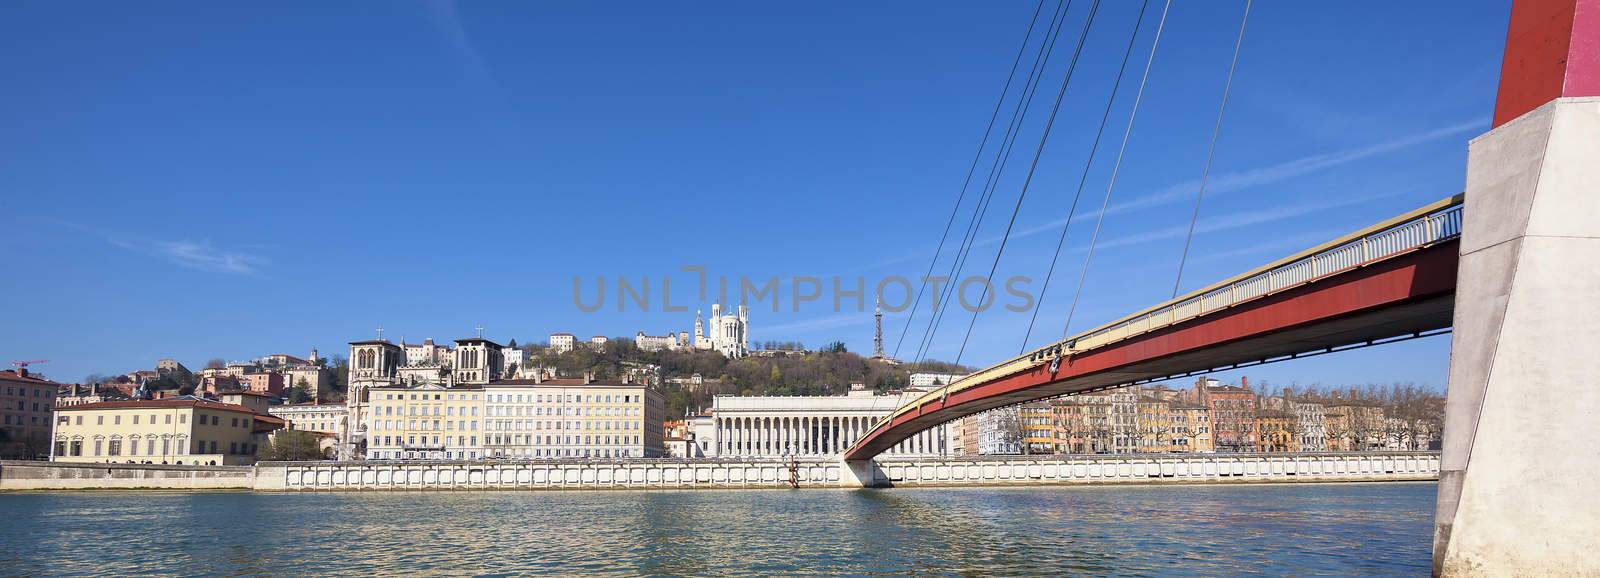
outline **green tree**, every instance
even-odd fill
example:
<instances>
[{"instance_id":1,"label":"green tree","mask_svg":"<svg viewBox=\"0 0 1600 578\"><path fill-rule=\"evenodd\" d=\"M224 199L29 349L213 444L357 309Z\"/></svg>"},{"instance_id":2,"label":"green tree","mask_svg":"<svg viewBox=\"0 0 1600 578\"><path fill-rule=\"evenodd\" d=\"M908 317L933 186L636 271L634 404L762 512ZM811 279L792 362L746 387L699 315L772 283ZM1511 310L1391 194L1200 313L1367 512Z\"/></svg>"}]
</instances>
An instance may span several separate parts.
<instances>
[{"instance_id":1,"label":"green tree","mask_svg":"<svg viewBox=\"0 0 1600 578\"><path fill-rule=\"evenodd\" d=\"M289 403L296 404L311 402L314 398L309 389L309 384L304 377L300 377L290 391L288 397Z\"/></svg>"},{"instance_id":2,"label":"green tree","mask_svg":"<svg viewBox=\"0 0 1600 578\"><path fill-rule=\"evenodd\" d=\"M306 461L327 459L320 446L324 435L318 433L294 430L279 430L272 435L268 443L260 446L257 452L257 461Z\"/></svg>"}]
</instances>

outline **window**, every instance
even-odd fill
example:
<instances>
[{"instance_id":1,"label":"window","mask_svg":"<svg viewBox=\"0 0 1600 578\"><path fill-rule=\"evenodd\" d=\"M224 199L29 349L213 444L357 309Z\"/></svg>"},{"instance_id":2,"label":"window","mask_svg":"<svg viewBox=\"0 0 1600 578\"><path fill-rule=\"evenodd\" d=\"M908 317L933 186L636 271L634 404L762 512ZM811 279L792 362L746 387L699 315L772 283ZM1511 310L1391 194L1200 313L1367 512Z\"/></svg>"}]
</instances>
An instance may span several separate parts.
<instances>
[{"instance_id":1,"label":"window","mask_svg":"<svg viewBox=\"0 0 1600 578\"><path fill-rule=\"evenodd\" d=\"M70 456L82 456L83 449L81 440L74 440L70 442Z\"/></svg>"}]
</instances>

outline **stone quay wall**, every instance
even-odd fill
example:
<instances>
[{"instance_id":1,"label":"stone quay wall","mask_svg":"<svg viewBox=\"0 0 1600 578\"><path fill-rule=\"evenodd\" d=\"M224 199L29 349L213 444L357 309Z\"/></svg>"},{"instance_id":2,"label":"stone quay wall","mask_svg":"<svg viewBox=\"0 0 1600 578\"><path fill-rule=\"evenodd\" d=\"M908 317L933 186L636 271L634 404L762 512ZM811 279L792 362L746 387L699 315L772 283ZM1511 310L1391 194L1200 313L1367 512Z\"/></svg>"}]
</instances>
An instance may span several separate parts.
<instances>
[{"instance_id":1,"label":"stone quay wall","mask_svg":"<svg viewBox=\"0 0 1600 578\"><path fill-rule=\"evenodd\" d=\"M249 466L187 466L171 465L74 463L0 460L0 490L124 489L253 489L256 479L256 468Z\"/></svg>"},{"instance_id":2,"label":"stone quay wall","mask_svg":"<svg viewBox=\"0 0 1600 578\"><path fill-rule=\"evenodd\" d=\"M681 489L704 488L789 488L794 479L801 488L1112 484L1385 481L1437 481L1440 460L1437 452L1386 452L1382 453L1119 455L1095 456L1021 456L886 460L855 465L833 460L801 460L793 467L781 460L466 461L395 462L265 462L257 465L255 489L278 491L541 489Z\"/></svg>"},{"instance_id":3,"label":"stone quay wall","mask_svg":"<svg viewBox=\"0 0 1600 578\"><path fill-rule=\"evenodd\" d=\"M1000 456L890 459L852 464L832 459L802 459L793 465L780 459L744 460L621 459L617 460L264 462L251 466L197 466L0 461L0 490L123 489L247 489L271 491L574 489L824 488L1185 483L1191 484L1438 480L1439 452L1384 452L1376 453L1099 455L1095 456Z\"/></svg>"},{"instance_id":4,"label":"stone quay wall","mask_svg":"<svg viewBox=\"0 0 1600 578\"><path fill-rule=\"evenodd\" d=\"M1369 452L1357 453L1238 454L1171 454L1084 456L1006 456L885 461L874 464L868 484L866 475L859 475L865 485L902 487L976 485L1203 483L1385 481L1437 481L1440 463L1439 452Z\"/></svg>"}]
</instances>

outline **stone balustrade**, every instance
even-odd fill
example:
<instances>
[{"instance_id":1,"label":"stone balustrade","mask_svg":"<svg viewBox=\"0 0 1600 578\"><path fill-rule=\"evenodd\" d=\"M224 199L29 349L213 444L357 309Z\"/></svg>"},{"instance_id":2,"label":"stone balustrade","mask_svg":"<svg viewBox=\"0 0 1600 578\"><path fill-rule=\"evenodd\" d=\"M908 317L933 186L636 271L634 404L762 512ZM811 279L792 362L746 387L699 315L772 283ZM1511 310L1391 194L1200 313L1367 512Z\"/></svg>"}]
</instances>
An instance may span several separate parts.
<instances>
[{"instance_id":1,"label":"stone balustrade","mask_svg":"<svg viewBox=\"0 0 1600 578\"><path fill-rule=\"evenodd\" d=\"M368 462L268 462L257 465L256 490L371 490L787 488L795 478L801 487L1006 485L1049 484L1395 481L1436 480L1439 466L1437 452L1387 452L1383 453L1125 455L1088 456L1022 456L921 459L885 459L855 469L839 461L820 459L799 460L792 473L788 463L778 460L458 461Z\"/></svg>"}]
</instances>

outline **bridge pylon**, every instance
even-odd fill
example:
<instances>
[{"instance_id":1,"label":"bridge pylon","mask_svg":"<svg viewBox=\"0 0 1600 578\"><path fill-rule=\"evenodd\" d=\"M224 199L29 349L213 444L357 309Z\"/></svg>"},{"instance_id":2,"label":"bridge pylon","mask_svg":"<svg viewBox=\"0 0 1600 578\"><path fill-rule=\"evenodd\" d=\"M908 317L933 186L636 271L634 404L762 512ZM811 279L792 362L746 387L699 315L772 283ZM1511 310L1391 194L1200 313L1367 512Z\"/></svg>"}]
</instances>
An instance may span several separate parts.
<instances>
[{"instance_id":1,"label":"bridge pylon","mask_svg":"<svg viewBox=\"0 0 1600 578\"><path fill-rule=\"evenodd\" d=\"M1600 470L1600 454L1593 442L1600 434L1600 262L1600 82L1600 0L1516 1L1513 8L1493 129L1470 144L1443 449L1434 538L1434 575L1452 576L1600 575L1595 539L1600 533L1600 492L1591 473Z\"/></svg>"}]
</instances>

